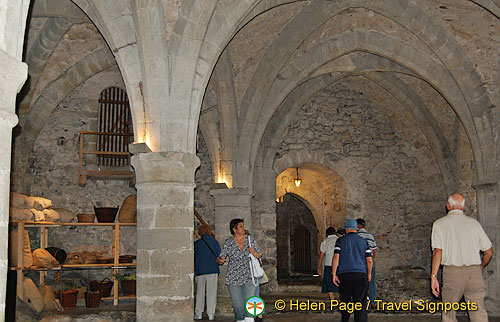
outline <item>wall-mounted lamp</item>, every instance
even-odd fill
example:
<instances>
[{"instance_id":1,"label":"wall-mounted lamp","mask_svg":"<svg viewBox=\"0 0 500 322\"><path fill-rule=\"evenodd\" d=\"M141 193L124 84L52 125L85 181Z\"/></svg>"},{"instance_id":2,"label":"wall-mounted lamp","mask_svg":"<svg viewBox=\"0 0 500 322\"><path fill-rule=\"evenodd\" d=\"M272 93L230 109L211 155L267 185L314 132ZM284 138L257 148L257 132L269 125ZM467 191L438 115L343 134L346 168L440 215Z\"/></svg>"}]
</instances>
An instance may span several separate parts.
<instances>
[{"instance_id":1,"label":"wall-mounted lamp","mask_svg":"<svg viewBox=\"0 0 500 322\"><path fill-rule=\"evenodd\" d=\"M298 168L296 168L296 177L294 181L297 188L300 186L302 180L299 177L298 172Z\"/></svg>"}]
</instances>

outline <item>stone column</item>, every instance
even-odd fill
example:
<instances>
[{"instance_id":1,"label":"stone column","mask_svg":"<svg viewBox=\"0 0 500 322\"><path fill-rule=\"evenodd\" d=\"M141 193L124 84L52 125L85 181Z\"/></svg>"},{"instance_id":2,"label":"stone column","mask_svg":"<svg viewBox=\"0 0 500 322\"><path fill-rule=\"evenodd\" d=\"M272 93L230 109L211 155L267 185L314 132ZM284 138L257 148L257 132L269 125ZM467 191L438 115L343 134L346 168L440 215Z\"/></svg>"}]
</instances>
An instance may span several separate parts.
<instances>
[{"instance_id":1,"label":"stone column","mask_svg":"<svg viewBox=\"0 0 500 322\"><path fill-rule=\"evenodd\" d=\"M252 214L254 235L262 252L262 265L269 279L269 283L263 285L262 288L266 294L267 293L277 291L278 286L277 281L277 243L276 220L276 203L274 199L269 200L255 200Z\"/></svg>"},{"instance_id":2,"label":"stone column","mask_svg":"<svg viewBox=\"0 0 500 322\"><path fill-rule=\"evenodd\" d=\"M476 191L477 198L478 218L490 239L493 245L494 255L490 263L485 270L487 289L486 305L489 312L499 314L500 312L498 305L500 298L500 256L497 255L500 247L500 234L498 230L500 226L499 209L500 205L498 201L500 197L498 189L498 182L494 181L490 182L479 182L474 184L473 186Z\"/></svg>"},{"instance_id":3,"label":"stone column","mask_svg":"<svg viewBox=\"0 0 500 322\"><path fill-rule=\"evenodd\" d=\"M195 170L200 164L199 159L196 155L177 152L149 152L136 154L131 161L136 173L137 203L138 218L137 231L137 321L192 321L194 312L193 281L194 270L193 259L193 234L194 176Z\"/></svg>"},{"instance_id":4,"label":"stone column","mask_svg":"<svg viewBox=\"0 0 500 322\"><path fill-rule=\"evenodd\" d=\"M229 229L229 224L232 218L240 218L244 220L245 228L250 231L252 230L251 213L251 199L254 193L249 189L240 189L237 188L233 189L214 189L209 192L215 199L215 217L214 226L215 230L214 232L218 241L222 244L224 240L231 236Z\"/></svg>"},{"instance_id":5,"label":"stone column","mask_svg":"<svg viewBox=\"0 0 500 322\"><path fill-rule=\"evenodd\" d=\"M14 114L16 97L27 77L27 65L19 61L0 49L0 88L0 138L0 148L3 153L0 154L0 240L2 241L0 245L0 321L4 321L5 311L6 287L8 259L8 233L9 211L10 178L11 162L11 152L12 128L17 124L18 119L15 113Z\"/></svg>"},{"instance_id":6,"label":"stone column","mask_svg":"<svg viewBox=\"0 0 500 322\"><path fill-rule=\"evenodd\" d=\"M254 236L257 240L263 252L262 263L267 275L269 279L269 283L262 286L263 291L266 293L277 291L278 286L277 281L277 241L276 222L277 218L276 211L276 174L273 169L256 166L254 174L254 187L260 187L256 189L252 212Z\"/></svg>"},{"instance_id":7,"label":"stone column","mask_svg":"<svg viewBox=\"0 0 500 322\"><path fill-rule=\"evenodd\" d=\"M249 189L229 189L214 189L209 192L215 199L215 208L214 233L221 246L227 238L232 237L229 228L230 221L234 218L240 218L244 220L245 228L250 231L252 230L251 213L251 199L254 193ZM223 313L232 313L232 309L231 302L229 298L229 293L225 284L227 269L227 264L222 266L218 281L218 296L217 311Z\"/></svg>"}]
</instances>

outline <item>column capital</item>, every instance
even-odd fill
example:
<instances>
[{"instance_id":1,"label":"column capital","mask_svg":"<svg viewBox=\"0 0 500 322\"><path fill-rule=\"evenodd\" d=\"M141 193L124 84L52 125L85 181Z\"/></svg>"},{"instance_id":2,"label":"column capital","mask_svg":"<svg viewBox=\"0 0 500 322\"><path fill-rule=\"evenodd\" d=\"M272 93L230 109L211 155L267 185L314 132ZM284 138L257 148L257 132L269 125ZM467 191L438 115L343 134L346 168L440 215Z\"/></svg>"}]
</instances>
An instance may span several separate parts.
<instances>
[{"instance_id":1,"label":"column capital","mask_svg":"<svg viewBox=\"0 0 500 322\"><path fill-rule=\"evenodd\" d=\"M17 124L19 120L17 115L14 113L9 112L5 110L0 109L0 126L9 127L10 129L14 128Z\"/></svg>"},{"instance_id":2,"label":"column capital","mask_svg":"<svg viewBox=\"0 0 500 322\"><path fill-rule=\"evenodd\" d=\"M17 94L19 92L27 78L28 72L28 68L27 64L22 62L8 54L5 50L0 49L0 67L2 71L0 76L0 80L10 88Z\"/></svg>"},{"instance_id":3,"label":"column capital","mask_svg":"<svg viewBox=\"0 0 500 322\"><path fill-rule=\"evenodd\" d=\"M137 184L150 183L157 183L161 182L170 183L194 183L194 174L200 163L199 157L194 154L170 151L164 152L157 152L139 153L131 158L131 163L135 170L136 174L136 180Z\"/></svg>"},{"instance_id":4,"label":"column capital","mask_svg":"<svg viewBox=\"0 0 500 322\"><path fill-rule=\"evenodd\" d=\"M215 207L240 207L251 208L251 199L254 195L253 190L251 189L245 189L236 188L232 189L214 189L210 190L210 194L215 198Z\"/></svg>"}]
</instances>

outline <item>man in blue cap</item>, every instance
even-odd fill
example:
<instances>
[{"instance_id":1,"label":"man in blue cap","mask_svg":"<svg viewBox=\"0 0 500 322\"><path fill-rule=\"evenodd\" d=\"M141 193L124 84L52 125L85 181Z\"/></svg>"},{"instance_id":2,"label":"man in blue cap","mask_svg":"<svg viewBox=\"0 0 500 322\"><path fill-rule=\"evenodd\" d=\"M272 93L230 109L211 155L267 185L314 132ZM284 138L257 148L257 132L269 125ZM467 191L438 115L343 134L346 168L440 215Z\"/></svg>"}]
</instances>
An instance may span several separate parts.
<instances>
[{"instance_id":1,"label":"man in blue cap","mask_svg":"<svg viewBox=\"0 0 500 322\"><path fill-rule=\"evenodd\" d=\"M361 303L361 308L354 311L355 322L364 322L368 321L366 309L366 301L369 281L371 280L372 260L372 252L366 240L355 233L358 231L356 219L348 219L343 227L346 231L346 235L337 240L334 251L334 256L332 262L332 277L335 285L339 286L340 296L340 300L345 303ZM346 310L341 310L342 322L349 322L350 313Z\"/></svg>"}]
</instances>

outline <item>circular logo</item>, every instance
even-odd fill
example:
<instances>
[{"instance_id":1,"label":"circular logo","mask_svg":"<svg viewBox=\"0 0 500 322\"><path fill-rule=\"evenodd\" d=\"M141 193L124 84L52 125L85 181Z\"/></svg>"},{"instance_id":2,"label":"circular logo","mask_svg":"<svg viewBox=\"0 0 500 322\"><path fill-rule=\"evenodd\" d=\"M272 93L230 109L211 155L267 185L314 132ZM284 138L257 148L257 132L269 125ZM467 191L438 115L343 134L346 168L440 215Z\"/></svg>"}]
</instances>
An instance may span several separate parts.
<instances>
[{"instance_id":1,"label":"circular logo","mask_svg":"<svg viewBox=\"0 0 500 322\"><path fill-rule=\"evenodd\" d=\"M265 303L262 298L261 298L257 296L253 296L248 299L245 303L246 312L252 316L257 316L263 313L265 308Z\"/></svg>"}]
</instances>

